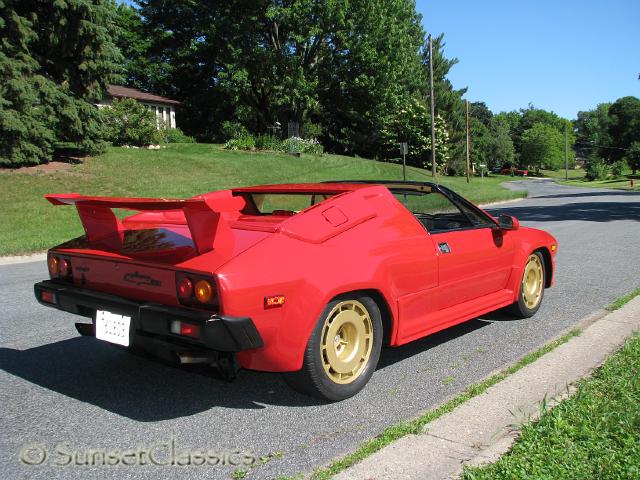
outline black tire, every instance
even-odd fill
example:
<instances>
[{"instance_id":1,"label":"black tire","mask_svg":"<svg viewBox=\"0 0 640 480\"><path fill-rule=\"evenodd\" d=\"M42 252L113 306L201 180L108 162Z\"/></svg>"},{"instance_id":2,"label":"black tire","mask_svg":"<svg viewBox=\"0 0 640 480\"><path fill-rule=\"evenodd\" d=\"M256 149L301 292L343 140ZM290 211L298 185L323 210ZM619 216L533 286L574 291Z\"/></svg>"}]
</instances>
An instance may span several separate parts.
<instances>
[{"instance_id":1,"label":"black tire","mask_svg":"<svg viewBox=\"0 0 640 480\"><path fill-rule=\"evenodd\" d=\"M528 318L533 316L539 309L543 301L546 278L546 272L544 259L540 251L535 251L528 256L524 266L523 271L518 298L518 301L511 305L510 309L513 314L520 318ZM539 297L538 295L536 304L532 306L531 298L527 298L529 292L525 289L526 280L525 276L528 274L530 262L538 263L541 273L541 277L536 280L540 283Z\"/></svg>"},{"instance_id":2,"label":"black tire","mask_svg":"<svg viewBox=\"0 0 640 480\"><path fill-rule=\"evenodd\" d=\"M368 382L376 368L379 358L382 345L383 331L381 316L379 308L375 301L368 297L341 296L330 302L322 312L313 330L304 353L302 370L285 373L284 378L288 385L299 392L322 399L332 401L339 401L350 397L358 393ZM342 374L325 370L330 362L322 351L323 339L331 330L327 323L331 321L328 317L337 318L337 314L334 310L339 306L349 306L353 305L354 309L361 309L356 303L363 307L371 321L371 330L372 338L365 341L366 345L370 345L370 352L367 359L360 363L356 362L357 373L352 374L353 379L347 379L348 383L338 383L332 379Z\"/></svg>"}]
</instances>

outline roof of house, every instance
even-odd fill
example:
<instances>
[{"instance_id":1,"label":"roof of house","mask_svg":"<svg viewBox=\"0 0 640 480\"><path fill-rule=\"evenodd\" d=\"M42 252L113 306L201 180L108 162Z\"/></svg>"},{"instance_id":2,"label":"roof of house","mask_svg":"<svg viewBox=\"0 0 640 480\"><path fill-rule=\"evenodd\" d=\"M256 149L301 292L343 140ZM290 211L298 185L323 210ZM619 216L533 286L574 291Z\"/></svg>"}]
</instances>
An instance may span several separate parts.
<instances>
[{"instance_id":1,"label":"roof of house","mask_svg":"<svg viewBox=\"0 0 640 480\"><path fill-rule=\"evenodd\" d=\"M110 96L116 98L131 98L143 102L173 105L179 105L180 102L172 99L140 91L132 88L115 85L108 85L107 91Z\"/></svg>"}]
</instances>

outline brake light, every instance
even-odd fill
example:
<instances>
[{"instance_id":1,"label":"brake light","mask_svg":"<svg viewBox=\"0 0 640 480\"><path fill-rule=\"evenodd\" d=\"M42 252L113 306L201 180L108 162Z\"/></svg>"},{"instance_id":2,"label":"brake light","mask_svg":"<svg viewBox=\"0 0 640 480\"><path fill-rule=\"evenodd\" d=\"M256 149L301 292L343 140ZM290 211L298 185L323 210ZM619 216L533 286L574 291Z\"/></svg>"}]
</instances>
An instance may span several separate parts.
<instances>
[{"instance_id":1,"label":"brake light","mask_svg":"<svg viewBox=\"0 0 640 480\"><path fill-rule=\"evenodd\" d=\"M69 276L71 273L71 262L67 259L62 258L59 262L58 268L60 276L65 277Z\"/></svg>"},{"instance_id":2,"label":"brake light","mask_svg":"<svg viewBox=\"0 0 640 480\"><path fill-rule=\"evenodd\" d=\"M187 277L183 277L183 278L179 280L177 288L178 288L178 294L181 299L188 299L192 296L193 292L193 284L191 280Z\"/></svg>"}]
</instances>

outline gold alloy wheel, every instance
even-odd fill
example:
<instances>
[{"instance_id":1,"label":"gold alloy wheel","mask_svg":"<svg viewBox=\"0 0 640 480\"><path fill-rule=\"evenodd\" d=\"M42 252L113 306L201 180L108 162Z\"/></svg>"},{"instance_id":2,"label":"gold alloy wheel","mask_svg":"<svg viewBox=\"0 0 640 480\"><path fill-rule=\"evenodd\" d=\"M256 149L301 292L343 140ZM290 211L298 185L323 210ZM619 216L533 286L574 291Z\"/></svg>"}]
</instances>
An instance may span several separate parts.
<instances>
[{"instance_id":1,"label":"gold alloy wheel","mask_svg":"<svg viewBox=\"0 0 640 480\"><path fill-rule=\"evenodd\" d=\"M369 361L373 346L373 329L372 322L369 312L363 304L355 300L349 300L338 303L325 318L320 342L322 366L328 377L334 382L340 384L350 384L362 373Z\"/></svg>"},{"instance_id":2,"label":"gold alloy wheel","mask_svg":"<svg viewBox=\"0 0 640 480\"><path fill-rule=\"evenodd\" d=\"M544 288L544 269L540 257L536 254L531 254L529 257L525 266L522 283L522 296L524 303L528 309L533 309L537 307L541 300L543 288Z\"/></svg>"}]
</instances>

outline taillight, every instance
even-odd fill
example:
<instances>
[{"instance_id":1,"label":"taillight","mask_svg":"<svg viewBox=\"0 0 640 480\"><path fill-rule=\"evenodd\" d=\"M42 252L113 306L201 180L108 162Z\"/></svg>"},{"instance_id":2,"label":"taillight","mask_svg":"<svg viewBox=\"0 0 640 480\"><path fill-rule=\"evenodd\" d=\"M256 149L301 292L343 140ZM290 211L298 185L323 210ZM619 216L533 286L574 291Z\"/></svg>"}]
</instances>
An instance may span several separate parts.
<instances>
[{"instance_id":1,"label":"taillight","mask_svg":"<svg viewBox=\"0 0 640 480\"><path fill-rule=\"evenodd\" d=\"M47 261L50 277L53 278L69 280L71 279L73 274L71 260L67 258L57 255L50 255Z\"/></svg>"},{"instance_id":2,"label":"taillight","mask_svg":"<svg viewBox=\"0 0 640 480\"><path fill-rule=\"evenodd\" d=\"M199 280L195 286L195 298L201 303L210 303L213 297L214 290L211 284L208 280Z\"/></svg>"},{"instance_id":3,"label":"taillight","mask_svg":"<svg viewBox=\"0 0 640 480\"><path fill-rule=\"evenodd\" d=\"M205 277L201 275L180 272L176 272L176 285L177 297L181 304L197 307L207 307L209 308L217 306L217 297L215 283L213 279L209 277Z\"/></svg>"},{"instance_id":4,"label":"taillight","mask_svg":"<svg viewBox=\"0 0 640 480\"><path fill-rule=\"evenodd\" d=\"M60 276L65 277L69 276L71 273L71 262L67 259L62 258L59 263L59 270Z\"/></svg>"},{"instance_id":5,"label":"taillight","mask_svg":"<svg viewBox=\"0 0 640 480\"><path fill-rule=\"evenodd\" d=\"M48 267L50 275L53 278L58 276L59 272L59 258L55 256L49 256L48 261Z\"/></svg>"},{"instance_id":6,"label":"taillight","mask_svg":"<svg viewBox=\"0 0 640 480\"><path fill-rule=\"evenodd\" d=\"M184 277L179 280L177 284L178 294L179 298L184 299L188 299L192 297L193 291L193 283L188 277Z\"/></svg>"}]
</instances>

